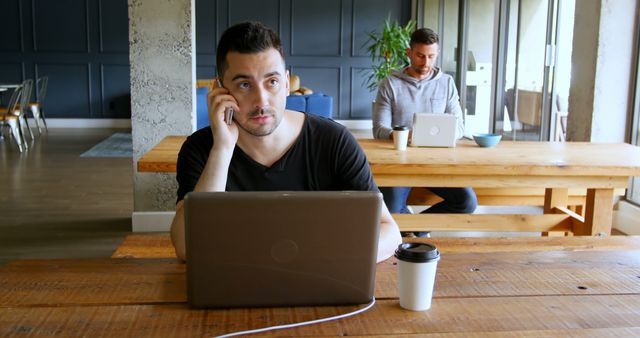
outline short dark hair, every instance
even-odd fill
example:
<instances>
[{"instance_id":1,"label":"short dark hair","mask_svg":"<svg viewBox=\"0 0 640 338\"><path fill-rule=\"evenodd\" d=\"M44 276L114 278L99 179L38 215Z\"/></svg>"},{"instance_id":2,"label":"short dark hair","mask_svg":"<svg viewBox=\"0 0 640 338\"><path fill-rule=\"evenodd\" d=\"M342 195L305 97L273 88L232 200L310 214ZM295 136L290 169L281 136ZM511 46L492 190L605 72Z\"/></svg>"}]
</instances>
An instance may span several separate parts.
<instances>
[{"instance_id":1,"label":"short dark hair","mask_svg":"<svg viewBox=\"0 0 640 338\"><path fill-rule=\"evenodd\" d=\"M279 52L284 60L284 53L280 39L277 33L270 28L259 22L251 21L236 24L225 30L221 37L217 48L216 55L217 73L220 78L228 68L228 64L226 58L228 53L233 51L239 53L250 54L262 52L268 49L273 48Z\"/></svg>"},{"instance_id":2,"label":"short dark hair","mask_svg":"<svg viewBox=\"0 0 640 338\"><path fill-rule=\"evenodd\" d=\"M432 30L428 28L420 28L413 32L411 36L410 43L410 47L413 47L417 43L428 45L431 45L435 43L439 43L439 38L437 33Z\"/></svg>"}]
</instances>

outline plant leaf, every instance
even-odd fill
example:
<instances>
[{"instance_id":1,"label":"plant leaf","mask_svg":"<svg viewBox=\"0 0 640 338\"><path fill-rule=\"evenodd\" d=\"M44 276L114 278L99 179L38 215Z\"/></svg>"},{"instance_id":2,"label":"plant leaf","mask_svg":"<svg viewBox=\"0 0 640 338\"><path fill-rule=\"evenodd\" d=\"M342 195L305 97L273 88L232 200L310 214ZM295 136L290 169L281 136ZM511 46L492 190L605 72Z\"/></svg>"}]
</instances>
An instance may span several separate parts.
<instances>
[{"instance_id":1,"label":"plant leaf","mask_svg":"<svg viewBox=\"0 0 640 338\"><path fill-rule=\"evenodd\" d=\"M411 19L405 26L401 26L397 21L392 21L389 16L384 22L382 28L382 32L375 31L367 32L367 39L362 47L365 47L371 58L372 64L371 73L367 78L365 83L368 89L372 91L378 87L379 82L394 71L404 68L410 62L405 52L409 46L410 36L415 29L416 23Z\"/></svg>"}]
</instances>

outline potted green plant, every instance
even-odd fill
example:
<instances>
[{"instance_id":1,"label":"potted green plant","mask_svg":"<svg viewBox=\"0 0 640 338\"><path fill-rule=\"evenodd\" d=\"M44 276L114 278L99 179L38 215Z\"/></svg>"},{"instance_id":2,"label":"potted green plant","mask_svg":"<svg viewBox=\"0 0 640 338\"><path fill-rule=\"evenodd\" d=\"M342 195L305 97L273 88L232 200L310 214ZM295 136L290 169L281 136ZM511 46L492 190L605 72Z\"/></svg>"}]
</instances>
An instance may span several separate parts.
<instances>
[{"instance_id":1,"label":"potted green plant","mask_svg":"<svg viewBox=\"0 0 640 338\"><path fill-rule=\"evenodd\" d=\"M414 30L416 25L415 21L411 20L403 27L397 21L391 22L390 18L386 18L382 32L375 31L367 33L368 39L365 46L371 57L372 61L372 71L366 79L366 85L368 89L372 91L376 89L380 81L390 74L395 70L401 69L407 66L409 62L405 49L409 47L410 37Z\"/></svg>"}]
</instances>

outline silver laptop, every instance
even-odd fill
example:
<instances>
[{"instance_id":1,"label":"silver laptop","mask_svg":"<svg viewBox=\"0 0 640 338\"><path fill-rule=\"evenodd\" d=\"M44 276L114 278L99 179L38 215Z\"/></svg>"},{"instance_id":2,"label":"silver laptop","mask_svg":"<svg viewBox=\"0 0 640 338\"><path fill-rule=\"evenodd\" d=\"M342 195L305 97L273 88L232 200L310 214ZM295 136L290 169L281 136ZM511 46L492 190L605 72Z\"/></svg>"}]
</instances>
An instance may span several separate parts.
<instances>
[{"instance_id":1,"label":"silver laptop","mask_svg":"<svg viewBox=\"0 0 640 338\"><path fill-rule=\"evenodd\" d=\"M449 114L414 113L412 137L411 140L411 146L422 147L455 147L457 139L456 136L457 125L456 116Z\"/></svg>"},{"instance_id":2,"label":"silver laptop","mask_svg":"<svg viewBox=\"0 0 640 338\"><path fill-rule=\"evenodd\" d=\"M370 302L374 291L381 202L381 194L377 192L354 191L346 192L225 192L189 193L185 199L185 217L188 302L192 307L235 307L360 304Z\"/></svg>"}]
</instances>

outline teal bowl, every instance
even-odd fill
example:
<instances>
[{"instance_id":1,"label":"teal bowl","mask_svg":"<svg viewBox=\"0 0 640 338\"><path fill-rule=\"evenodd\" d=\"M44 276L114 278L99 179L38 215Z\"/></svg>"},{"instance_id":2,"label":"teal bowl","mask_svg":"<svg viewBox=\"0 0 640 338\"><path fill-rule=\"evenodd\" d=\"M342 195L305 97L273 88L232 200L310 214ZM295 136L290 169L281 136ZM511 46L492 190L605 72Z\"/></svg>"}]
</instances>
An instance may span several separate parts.
<instances>
[{"instance_id":1,"label":"teal bowl","mask_svg":"<svg viewBox=\"0 0 640 338\"><path fill-rule=\"evenodd\" d=\"M481 147L494 147L500 142L502 135L498 134L482 133L480 134L474 134L473 137L474 141Z\"/></svg>"}]
</instances>

